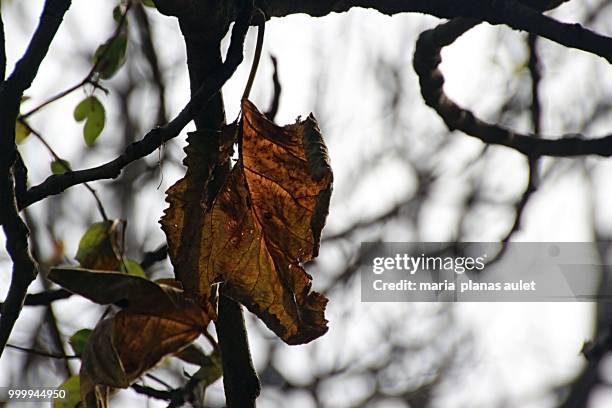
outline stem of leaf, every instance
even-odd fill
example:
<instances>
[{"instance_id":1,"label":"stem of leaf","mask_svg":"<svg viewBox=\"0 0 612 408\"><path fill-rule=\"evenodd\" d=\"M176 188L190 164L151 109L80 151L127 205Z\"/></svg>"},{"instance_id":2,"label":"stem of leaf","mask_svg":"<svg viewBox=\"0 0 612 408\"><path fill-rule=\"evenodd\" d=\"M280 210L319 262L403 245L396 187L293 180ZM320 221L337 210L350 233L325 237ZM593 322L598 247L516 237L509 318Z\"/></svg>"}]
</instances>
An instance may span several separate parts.
<instances>
[{"instance_id":1,"label":"stem of leaf","mask_svg":"<svg viewBox=\"0 0 612 408\"><path fill-rule=\"evenodd\" d=\"M248 79L244 92L242 96L242 100L248 99L257 71L262 51L265 31L265 15L260 8L256 9L254 14L255 18L259 18L262 20L258 25L258 32L255 52Z\"/></svg>"}]
</instances>

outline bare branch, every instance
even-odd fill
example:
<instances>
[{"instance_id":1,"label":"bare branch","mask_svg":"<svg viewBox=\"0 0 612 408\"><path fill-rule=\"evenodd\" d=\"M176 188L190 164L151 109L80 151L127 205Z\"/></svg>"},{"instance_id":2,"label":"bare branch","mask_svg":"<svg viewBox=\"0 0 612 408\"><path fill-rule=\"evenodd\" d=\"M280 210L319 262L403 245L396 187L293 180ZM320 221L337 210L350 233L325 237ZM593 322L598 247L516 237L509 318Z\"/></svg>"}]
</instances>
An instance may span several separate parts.
<instances>
[{"instance_id":1,"label":"bare branch","mask_svg":"<svg viewBox=\"0 0 612 408\"><path fill-rule=\"evenodd\" d=\"M166 259L168 252L168 248L166 244L160 246L155 250L151 252L146 252L143 257L141 263L141 267L146 270L154 264L163 260Z\"/></svg>"},{"instance_id":2,"label":"bare branch","mask_svg":"<svg viewBox=\"0 0 612 408\"><path fill-rule=\"evenodd\" d=\"M138 23L137 26L140 34L142 51L151 69L153 83L157 89L159 105L157 115L157 120L156 124L161 124L167 122L167 111L165 99L165 91L166 87L159 63L159 58L153 43L152 34L152 28L149 19L142 4L134 4L134 14Z\"/></svg>"},{"instance_id":3,"label":"bare branch","mask_svg":"<svg viewBox=\"0 0 612 408\"><path fill-rule=\"evenodd\" d=\"M6 347L32 354L40 356L45 357L56 359L80 359L80 356L74 355L68 355L56 353L51 353L33 349L23 347L10 344L7 344Z\"/></svg>"},{"instance_id":4,"label":"bare branch","mask_svg":"<svg viewBox=\"0 0 612 408\"><path fill-rule=\"evenodd\" d=\"M47 305L55 301L68 298L74 294L64 289L58 289L32 294L27 294L24 304L28 306L40 306Z\"/></svg>"},{"instance_id":5,"label":"bare branch","mask_svg":"<svg viewBox=\"0 0 612 408\"><path fill-rule=\"evenodd\" d=\"M273 84L273 92L272 101L268 109L265 114L270 120L274 121L276 116L278 112L280 98L282 90L281 84L279 80L278 71L278 65L276 57L274 55L270 55L271 60L273 65L273 74L272 78Z\"/></svg>"},{"instance_id":6,"label":"bare branch","mask_svg":"<svg viewBox=\"0 0 612 408\"><path fill-rule=\"evenodd\" d=\"M13 264L11 282L7 296L2 308L0 319L0 356L3 351L17 319L21 311L28 287L38 274L38 267L31 255L28 246L28 228L18 214L15 192L15 175L12 167L17 157L14 136L15 124L19 109L20 100L24 90L28 89L33 81L66 12L71 4L70 0L46 0L39 24L24 55L18 62L9 78L0 84L0 105L3 109L0 113L0 219L6 239L6 247ZM2 49L2 63L4 72L6 61L4 50ZM26 182L19 177L20 183Z\"/></svg>"},{"instance_id":7,"label":"bare branch","mask_svg":"<svg viewBox=\"0 0 612 408\"><path fill-rule=\"evenodd\" d=\"M225 389L227 407L237 407L244 408L255 407L255 400L260 392L260 383L251 358L246 329L241 305L228 297L221 295L218 302L219 316L216 322L216 327L221 354L223 370L223 381Z\"/></svg>"},{"instance_id":8,"label":"bare branch","mask_svg":"<svg viewBox=\"0 0 612 408\"><path fill-rule=\"evenodd\" d=\"M6 66L7 62L6 58L5 41L4 27L3 22L1 8L0 9L0 85L4 81L6 73Z\"/></svg>"},{"instance_id":9,"label":"bare branch","mask_svg":"<svg viewBox=\"0 0 612 408\"><path fill-rule=\"evenodd\" d=\"M96 75L99 67L105 56L110 51L111 47L104 47L101 54L100 54L95 63L86 76L80 82L61 92L51 97L22 115L20 115L20 119L24 119L39 111L46 106L64 97L87 84L91 84L95 88L99 89L108 94L108 90L99 84L99 77ZM130 9L132 3L128 3L118 23L116 28L111 37L111 41L119 36L127 22L127 14Z\"/></svg>"},{"instance_id":10,"label":"bare branch","mask_svg":"<svg viewBox=\"0 0 612 408\"><path fill-rule=\"evenodd\" d=\"M53 149L39 132L35 130L26 122L22 118L18 118L21 124L26 127L30 133L32 133L44 146L57 162L59 164L67 171L71 169L66 163ZM99 212L103 220L107 222L108 217L104 206L95 189L87 183L83 183L86 188L92 195L96 203ZM23 192L22 194L17 194L17 198L23 196Z\"/></svg>"},{"instance_id":11,"label":"bare branch","mask_svg":"<svg viewBox=\"0 0 612 408\"><path fill-rule=\"evenodd\" d=\"M459 130L488 144L501 145L514 149L531 158L542 156L569 157L587 155L612 156L612 135L596 139L588 139L581 135L563 135L560 139L539 138L532 134L521 134L494 124L487 123L477 118L472 112L457 105L443 92L444 78L438 67L441 62L441 57L440 53L442 48L453 43L462 34L479 23L479 20L459 18L422 33L417 42L413 63L415 70L419 76L421 91L426 104L436 110L450 130Z\"/></svg>"},{"instance_id":12,"label":"bare branch","mask_svg":"<svg viewBox=\"0 0 612 408\"><path fill-rule=\"evenodd\" d=\"M9 168L7 174L0 174L0 219L6 239L6 249L13 262L13 267L10 287L5 301L2 307L0 319L0 357L21 310L27 290L31 282L37 277L38 267L30 254L28 247L28 229L18 213L15 200L14 187L14 178L12 172Z\"/></svg>"},{"instance_id":13,"label":"bare branch","mask_svg":"<svg viewBox=\"0 0 612 408\"><path fill-rule=\"evenodd\" d=\"M284 0L269 0L265 2L264 13L270 17L282 17L290 14L305 13L314 16L323 16L333 12L344 12L354 7L371 8L384 14L391 15L406 12L414 12L428 14L438 17L451 19L459 17L474 18L495 25L503 24L515 29L533 33L558 43L567 47L579 49L602 57L612 64L612 38L598 34L578 24L563 23L545 15L539 10L530 7L524 3L538 5L537 2L520 2L513 0L476 0L459 2L455 0L323 0L316 1L302 0L288 2Z\"/></svg>"},{"instance_id":14,"label":"bare branch","mask_svg":"<svg viewBox=\"0 0 612 408\"><path fill-rule=\"evenodd\" d=\"M151 130L139 141L130 144L120 156L102 165L84 170L70 171L60 175L53 175L49 177L42 183L29 189L23 201L19 203L19 208L24 208L49 196L61 193L68 188L85 182L104 179L113 179L119 176L123 168L134 161L143 158L157 149L165 142L177 136L182 130L193 118L195 113L218 93L221 88L232 75L243 59L244 38L247 28L240 24L236 24L233 28L230 46L225 62L207 78L180 113L166 125Z\"/></svg>"},{"instance_id":15,"label":"bare branch","mask_svg":"<svg viewBox=\"0 0 612 408\"><path fill-rule=\"evenodd\" d=\"M71 0L47 0L43 9L39 24L33 36L23 57L17 63L14 70L7 80L5 85L13 91L13 95L19 95L25 90L29 88L37 73L40 65L47 53L51 43L63 19L65 13L71 5Z\"/></svg>"},{"instance_id":16,"label":"bare branch","mask_svg":"<svg viewBox=\"0 0 612 408\"><path fill-rule=\"evenodd\" d=\"M131 388L138 393L157 399L169 401L170 403L167 407L181 407L186 403L195 399L194 395L196 388L200 381L195 375L187 381L183 387L166 390L160 390L147 386L135 383L131 385Z\"/></svg>"},{"instance_id":17,"label":"bare branch","mask_svg":"<svg viewBox=\"0 0 612 408\"><path fill-rule=\"evenodd\" d=\"M529 56L528 67L531 78L531 88L532 94L530 111L534 135L537 137L541 131L541 105L539 87L541 80L540 60L537 50L537 35L529 34L527 41L529 52ZM533 158L527 158L529 172L527 185L521 198L516 205L516 209L514 222L511 228L501 242L509 242L512 237L521 227L521 223L524 211L530 199L538 187L539 181L539 160L537 157Z\"/></svg>"}]
</instances>

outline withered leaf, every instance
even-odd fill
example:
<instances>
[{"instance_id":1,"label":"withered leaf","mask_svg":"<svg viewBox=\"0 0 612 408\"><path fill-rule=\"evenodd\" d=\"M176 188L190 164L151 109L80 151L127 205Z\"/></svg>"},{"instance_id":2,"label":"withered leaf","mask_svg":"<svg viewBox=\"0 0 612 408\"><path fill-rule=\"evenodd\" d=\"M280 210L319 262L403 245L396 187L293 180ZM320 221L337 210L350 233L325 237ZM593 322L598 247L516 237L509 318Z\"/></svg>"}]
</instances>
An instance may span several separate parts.
<instances>
[{"instance_id":1,"label":"withered leaf","mask_svg":"<svg viewBox=\"0 0 612 408\"><path fill-rule=\"evenodd\" d=\"M311 289L311 278L301 266L318 255L319 239L327 215L332 187L332 174L326 149L316 121L312 115L303 121L280 128L262 115L253 104L245 100L243 104L243 117L241 155L211 208L205 208L200 241L189 243L180 240L191 221L182 214L188 203L184 191L173 187L168 192L168 200L171 204L161 221L168 240L169 251L177 277L182 283L186 293L196 297L203 305L213 300L213 283L222 282L222 293L240 302L263 320L268 327L289 344L307 343L328 331L323 312L328 299ZM177 268L178 261L187 254L198 256L195 268Z\"/></svg>"},{"instance_id":2,"label":"withered leaf","mask_svg":"<svg viewBox=\"0 0 612 408\"><path fill-rule=\"evenodd\" d=\"M114 316L101 321L90 335L81 355L81 396L88 406L95 404L104 407L104 402L99 400L106 394L105 387L125 388L147 370L154 366L166 355L175 353L195 340L206 328L209 322L209 318L200 306L185 297L182 291L171 285L159 284L140 277L113 272L93 271L75 268L55 268L48 274L50 279L70 290L98 303L120 305L123 309Z\"/></svg>"}]
</instances>

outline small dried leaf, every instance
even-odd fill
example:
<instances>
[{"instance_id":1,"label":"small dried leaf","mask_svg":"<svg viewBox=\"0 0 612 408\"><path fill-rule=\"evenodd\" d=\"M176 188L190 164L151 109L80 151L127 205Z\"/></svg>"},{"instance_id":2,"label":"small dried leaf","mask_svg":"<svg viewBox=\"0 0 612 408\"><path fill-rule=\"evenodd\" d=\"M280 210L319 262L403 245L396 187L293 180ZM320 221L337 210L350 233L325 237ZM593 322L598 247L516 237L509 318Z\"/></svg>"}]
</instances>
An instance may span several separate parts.
<instances>
[{"instance_id":1,"label":"small dried leaf","mask_svg":"<svg viewBox=\"0 0 612 408\"><path fill-rule=\"evenodd\" d=\"M89 404L94 401L98 404L105 405L102 400L108 391L104 387L125 388L147 370L153 367L166 355L174 354L194 341L206 328L210 319L199 306L184 296L182 291L171 286L156 283L143 278L114 272L91 271L77 268L54 268L49 274L49 278L69 290L102 304L115 304L124 308L113 317L101 321L90 335L82 353L81 380L81 398Z\"/></svg>"},{"instance_id":2,"label":"small dried leaf","mask_svg":"<svg viewBox=\"0 0 612 408\"><path fill-rule=\"evenodd\" d=\"M178 278L183 283L186 293L195 296L204 305L213 301L212 284L223 281L222 292L243 304L262 319L270 329L289 344L299 344L311 341L327 331L324 311L327 300L324 296L310 290L312 279L301 265L317 256L320 236L327 215L331 192L332 174L326 149L315 119L311 115L304 121L283 127L279 127L267 119L249 101L243 103L243 133L241 159L232 170L228 179L211 209L207 209L202 225L201 241L191 242L182 241L185 225L192 221L183 213L188 204L184 189L178 187L198 180L183 179L168 191L168 200L171 204L161 221L168 240L169 252ZM195 254L198 260L197 268L177 267L182 259L188 259Z\"/></svg>"}]
</instances>

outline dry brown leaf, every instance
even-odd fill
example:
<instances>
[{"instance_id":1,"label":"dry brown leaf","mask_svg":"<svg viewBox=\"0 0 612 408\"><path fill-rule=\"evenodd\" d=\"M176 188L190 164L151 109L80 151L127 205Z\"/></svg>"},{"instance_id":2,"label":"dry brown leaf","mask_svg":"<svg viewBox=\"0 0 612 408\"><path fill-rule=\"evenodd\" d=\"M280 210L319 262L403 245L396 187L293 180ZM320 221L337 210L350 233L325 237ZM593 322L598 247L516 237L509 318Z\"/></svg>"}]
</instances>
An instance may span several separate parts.
<instances>
[{"instance_id":1,"label":"dry brown leaf","mask_svg":"<svg viewBox=\"0 0 612 408\"><path fill-rule=\"evenodd\" d=\"M101 398L106 395L106 387L125 388L146 371L154 366L166 355L175 353L195 340L206 328L210 319L198 305L184 296L182 290L170 285L155 283L140 277L111 272L93 271L66 268L52 270L49 275L50 279L70 290L101 304L118 304L124 308L114 316L101 321L90 335L82 354L81 379L81 389L82 399L89 405L105 406Z\"/></svg>"},{"instance_id":2,"label":"dry brown leaf","mask_svg":"<svg viewBox=\"0 0 612 408\"><path fill-rule=\"evenodd\" d=\"M319 293L311 292L311 278L301 265L317 256L320 236L327 215L332 186L332 174L326 149L316 121L312 115L303 121L283 127L277 126L262 115L252 103L244 100L241 156L210 210L206 208L201 227L201 238L195 242L185 243L183 234L192 220L184 215L185 208L189 205L184 186L196 182L187 178L180 181L168 191L168 200L171 204L161 222L168 239L169 251L177 277L182 283L186 293L196 297L205 306L213 302L213 283L222 282L222 292L243 304L262 319L268 327L289 344L307 343L328 331L323 311L328 300ZM190 257L195 266L187 269L181 261Z\"/></svg>"}]
</instances>

